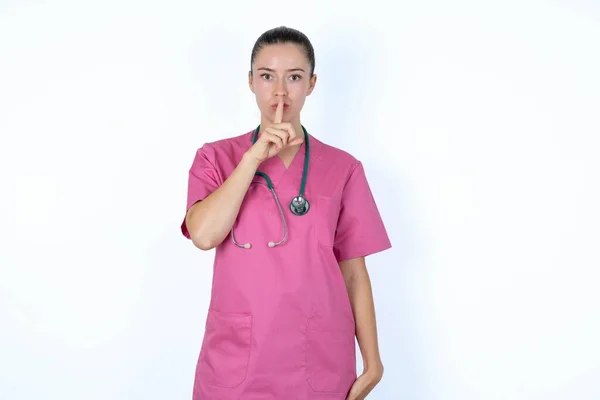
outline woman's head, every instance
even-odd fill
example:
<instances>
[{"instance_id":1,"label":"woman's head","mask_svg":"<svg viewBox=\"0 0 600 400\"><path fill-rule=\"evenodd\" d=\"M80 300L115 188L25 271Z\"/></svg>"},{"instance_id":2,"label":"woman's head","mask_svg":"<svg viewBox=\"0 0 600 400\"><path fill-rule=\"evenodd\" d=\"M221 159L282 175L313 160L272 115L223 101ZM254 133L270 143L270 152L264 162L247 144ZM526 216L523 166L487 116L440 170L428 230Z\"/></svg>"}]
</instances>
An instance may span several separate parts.
<instances>
[{"instance_id":1,"label":"woman's head","mask_svg":"<svg viewBox=\"0 0 600 400\"><path fill-rule=\"evenodd\" d=\"M250 88L255 95L257 103L264 120L272 120L275 114L276 107L279 99L283 98L285 104L283 118L283 122L297 122L304 104L306 96L310 95L316 83L314 49L308 38L300 31L286 27L277 27L262 34L257 40L252 50L251 57L251 68L249 72L249 82Z\"/></svg>"}]
</instances>

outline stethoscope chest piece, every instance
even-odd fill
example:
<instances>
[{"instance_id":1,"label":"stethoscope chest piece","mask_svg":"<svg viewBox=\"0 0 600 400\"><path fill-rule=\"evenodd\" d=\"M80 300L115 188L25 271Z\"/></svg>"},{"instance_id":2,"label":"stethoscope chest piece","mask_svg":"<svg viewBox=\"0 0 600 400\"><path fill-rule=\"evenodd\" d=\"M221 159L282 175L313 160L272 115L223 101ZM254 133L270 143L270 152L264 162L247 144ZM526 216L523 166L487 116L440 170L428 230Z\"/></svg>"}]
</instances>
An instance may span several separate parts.
<instances>
[{"instance_id":1,"label":"stethoscope chest piece","mask_svg":"<svg viewBox=\"0 0 600 400\"><path fill-rule=\"evenodd\" d=\"M295 215L300 216L304 215L309 211L310 207L310 203L305 198L301 196L298 196L293 199L292 200L290 204L290 211Z\"/></svg>"}]
</instances>

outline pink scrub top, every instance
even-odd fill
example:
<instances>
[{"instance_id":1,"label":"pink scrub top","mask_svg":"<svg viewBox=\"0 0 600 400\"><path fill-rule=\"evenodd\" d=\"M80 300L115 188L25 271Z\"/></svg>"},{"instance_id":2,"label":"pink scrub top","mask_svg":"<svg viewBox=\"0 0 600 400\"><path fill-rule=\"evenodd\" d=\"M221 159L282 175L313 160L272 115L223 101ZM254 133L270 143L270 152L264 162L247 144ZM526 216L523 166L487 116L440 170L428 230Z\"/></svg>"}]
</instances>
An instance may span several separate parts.
<instances>
[{"instance_id":1,"label":"pink scrub top","mask_svg":"<svg viewBox=\"0 0 600 400\"><path fill-rule=\"evenodd\" d=\"M299 194L304 164L305 148L303 143L288 169L276 155L262 163L258 170L270 176L284 212L288 227L287 240L279 246L269 247L267 242L280 240L283 235L283 224L275 201L263 177L255 176L240 209L234 228L237 243L252 243L250 250L236 246L229 235L215 250L211 296L194 382L193 400L344 400L356 377L355 322L346 286L338 262L383 251L392 246L368 184L362 163L349 154L309 136L310 157L305 192L310 208L307 214L298 217L289 210L290 201ZM227 179L251 145L254 130L242 135L205 144L197 151L189 173L187 209L213 192ZM185 219L180 230L189 239Z\"/></svg>"}]
</instances>

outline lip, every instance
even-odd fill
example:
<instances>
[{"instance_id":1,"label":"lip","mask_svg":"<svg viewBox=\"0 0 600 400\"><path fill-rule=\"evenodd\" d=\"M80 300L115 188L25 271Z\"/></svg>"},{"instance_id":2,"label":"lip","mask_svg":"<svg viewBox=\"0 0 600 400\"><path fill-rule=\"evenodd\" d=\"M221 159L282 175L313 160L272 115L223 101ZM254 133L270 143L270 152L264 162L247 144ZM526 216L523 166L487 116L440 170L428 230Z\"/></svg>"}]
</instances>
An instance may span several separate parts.
<instances>
[{"instance_id":1,"label":"lip","mask_svg":"<svg viewBox=\"0 0 600 400\"><path fill-rule=\"evenodd\" d=\"M275 103L271 105L271 108L274 110L276 110L278 106L278 103ZM284 104L283 106L284 110L285 110L289 108L289 104L285 103Z\"/></svg>"}]
</instances>

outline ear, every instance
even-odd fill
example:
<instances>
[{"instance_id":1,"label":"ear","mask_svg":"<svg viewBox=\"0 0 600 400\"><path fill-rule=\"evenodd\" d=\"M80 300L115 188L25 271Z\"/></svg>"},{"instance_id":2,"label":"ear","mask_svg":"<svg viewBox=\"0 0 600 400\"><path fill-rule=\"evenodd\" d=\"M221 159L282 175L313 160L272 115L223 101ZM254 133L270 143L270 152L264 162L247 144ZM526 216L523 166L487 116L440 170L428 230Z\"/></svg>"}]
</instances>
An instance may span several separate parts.
<instances>
[{"instance_id":1,"label":"ear","mask_svg":"<svg viewBox=\"0 0 600 400\"><path fill-rule=\"evenodd\" d=\"M248 82L250 90L254 93L254 87L253 82L252 71L249 71L248 74Z\"/></svg>"},{"instance_id":2,"label":"ear","mask_svg":"<svg viewBox=\"0 0 600 400\"><path fill-rule=\"evenodd\" d=\"M317 81L317 76L316 74L312 74L314 75L310 78L308 90L306 95L309 96L312 92L313 91Z\"/></svg>"}]
</instances>

